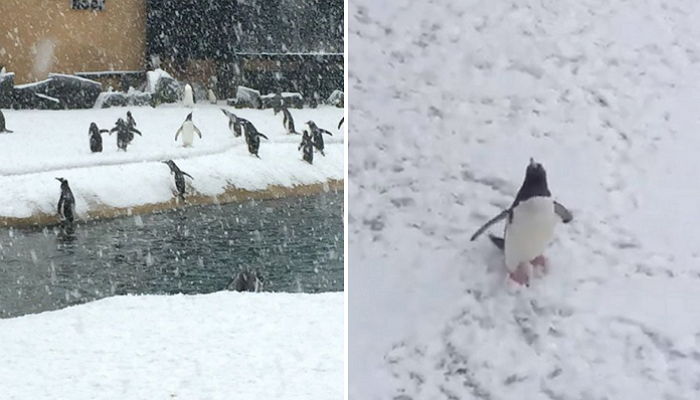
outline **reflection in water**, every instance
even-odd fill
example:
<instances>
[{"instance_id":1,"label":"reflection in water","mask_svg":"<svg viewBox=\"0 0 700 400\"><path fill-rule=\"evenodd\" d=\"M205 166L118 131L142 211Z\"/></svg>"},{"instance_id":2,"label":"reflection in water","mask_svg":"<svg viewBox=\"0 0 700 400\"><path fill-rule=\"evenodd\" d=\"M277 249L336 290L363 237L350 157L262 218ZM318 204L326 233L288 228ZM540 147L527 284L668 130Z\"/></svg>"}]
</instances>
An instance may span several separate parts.
<instances>
[{"instance_id":1,"label":"reflection in water","mask_svg":"<svg viewBox=\"0 0 700 400\"><path fill-rule=\"evenodd\" d=\"M64 307L112 295L133 294L205 293L224 289L240 271L254 271L259 274L266 291L313 292L343 290L343 193L327 193L320 195L234 204L192 207L160 213L79 224L69 227L0 230L0 318Z\"/></svg>"}]
</instances>

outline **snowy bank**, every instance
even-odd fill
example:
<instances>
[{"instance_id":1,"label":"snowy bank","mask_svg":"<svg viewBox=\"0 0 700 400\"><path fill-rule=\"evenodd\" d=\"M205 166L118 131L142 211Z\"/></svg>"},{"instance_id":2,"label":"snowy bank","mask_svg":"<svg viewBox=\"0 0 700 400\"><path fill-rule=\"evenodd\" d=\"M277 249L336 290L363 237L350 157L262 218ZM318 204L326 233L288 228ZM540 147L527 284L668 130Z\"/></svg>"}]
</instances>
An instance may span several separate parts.
<instances>
[{"instance_id":1,"label":"snowy bank","mask_svg":"<svg viewBox=\"0 0 700 400\"><path fill-rule=\"evenodd\" d=\"M700 9L694 1L609 2L600 0L549 2L489 1L392 2L391 6L367 0L349 2L349 81L351 149L349 156L349 304L349 395L358 399L676 399L700 399L700 240L697 174L700 122L696 115L700 97ZM485 237L470 243L469 238L478 227L510 205L524 177L529 156L544 164L553 196L574 211L574 222L558 226L554 241L545 253L551 263L550 274L534 278L530 289L508 287L503 257ZM502 235L502 223L489 230Z\"/></svg>"},{"instance_id":2,"label":"snowy bank","mask_svg":"<svg viewBox=\"0 0 700 400\"><path fill-rule=\"evenodd\" d=\"M233 137L228 128L228 120L217 106L206 104L191 109L178 106L137 107L64 111L4 110L8 127L16 133L0 135L0 185L4 188L0 196L0 222L7 224L48 223L56 221L55 210L60 191L54 177L67 178L76 199L76 210L80 219L145 212L174 206L174 180L163 160L173 159L182 170L193 176L194 180L187 179L189 200L193 204L236 201L267 193L269 198L285 193L337 188L343 178L344 153L342 132L335 129L344 111L331 107L291 110L299 131L304 122L312 119L335 135L326 137L325 158L317 153L312 166L304 162L297 147L301 137L287 135L282 124L282 114L274 115L273 110L231 110L238 115L249 120L271 140L261 142L260 159L249 155L244 139ZM118 118L124 118L127 110L131 111L143 136L136 136L126 153L116 149L116 135L103 134L103 153L90 153L88 141L88 126L95 121L100 128L110 129ZM174 140L175 133L189 112L193 112L193 120L202 132L203 139L196 137L193 148L184 148Z\"/></svg>"},{"instance_id":3,"label":"snowy bank","mask_svg":"<svg viewBox=\"0 0 700 400\"><path fill-rule=\"evenodd\" d=\"M184 296L136 296L114 297L57 311L0 320L0 384L4 399L233 399L320 399L343 399L343 293L306 294L218 292L206 295Z\"/></svg>"}]
</instances>

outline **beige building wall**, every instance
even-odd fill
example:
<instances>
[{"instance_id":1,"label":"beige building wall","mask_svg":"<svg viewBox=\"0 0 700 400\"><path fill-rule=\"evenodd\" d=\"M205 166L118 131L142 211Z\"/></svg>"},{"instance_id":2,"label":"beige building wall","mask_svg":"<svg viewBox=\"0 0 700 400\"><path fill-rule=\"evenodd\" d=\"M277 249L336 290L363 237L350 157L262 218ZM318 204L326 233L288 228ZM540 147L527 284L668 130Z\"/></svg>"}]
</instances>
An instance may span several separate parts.
<instances>
[{"instance_id":1,"label":"beige building wall","mask_svg":"<svg viewBox=\"0 0 700 400\"><path fill-rule=\"evenodd\" d=\"M105 0L104 11L72 10L72 0L0 0L0 65L4 65L8 72L15 72L15 84L28 83L46 78L49 72L68 73L114 70L141 70L145 69L146 0Z\"/></svg>"}]
</instances>

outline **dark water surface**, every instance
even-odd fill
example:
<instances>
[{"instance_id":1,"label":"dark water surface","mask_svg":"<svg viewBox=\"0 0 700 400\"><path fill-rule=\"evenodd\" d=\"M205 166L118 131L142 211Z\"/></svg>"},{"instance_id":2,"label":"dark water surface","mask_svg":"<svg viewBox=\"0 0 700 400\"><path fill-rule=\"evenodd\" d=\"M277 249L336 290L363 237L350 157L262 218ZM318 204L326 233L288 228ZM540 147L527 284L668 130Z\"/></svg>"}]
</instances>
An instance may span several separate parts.
<instances>
[{"instance_id":1,"label":"dark water surface","mask_svg":"<svg viewBox=\"0 0 700 400\"><path fill-rule=\"evenodd\" d=\"M199 206L159 213L78 224L72 234L59 227L24 229L0 229L0 318L56 309L113 295L142 294L206 293L224 289L235 274L243 268L257 269L263 275L265 291L306 292L343 291L343 195L341 191L316 195L222 205Z\"/></svg>"}]
</instances>

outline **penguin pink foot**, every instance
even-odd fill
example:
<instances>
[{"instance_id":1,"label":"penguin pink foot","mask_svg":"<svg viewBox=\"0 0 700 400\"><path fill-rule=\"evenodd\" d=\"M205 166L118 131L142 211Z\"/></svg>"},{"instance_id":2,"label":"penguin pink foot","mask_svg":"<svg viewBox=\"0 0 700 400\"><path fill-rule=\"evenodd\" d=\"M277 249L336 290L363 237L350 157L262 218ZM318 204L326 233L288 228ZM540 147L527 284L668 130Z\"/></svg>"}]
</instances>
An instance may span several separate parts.
<instances>
[{"instance_id":1,"label":"penguin pink foot","mask_svg":"<svg viewBox=\"0 0 700 400\"><path fill-rule=\"evenodd\" d=\"M509 273L510 279L521 285L529 286L529 277L527 265L526 263L520 263L515 271Z\"/></svg>"},{"instance_id":2,"label":"penguin pink foot","mask_svg":"<svg viewBox=\"0 0 700 400\"><path fill-rule=\"evenodd\" d=\"M539 255L530 261L530 262L533 266L534 267L539 267L543 273L547 273L548 271L548 265L547 260L543 255Z\"/></svg>"}]
</instances>

